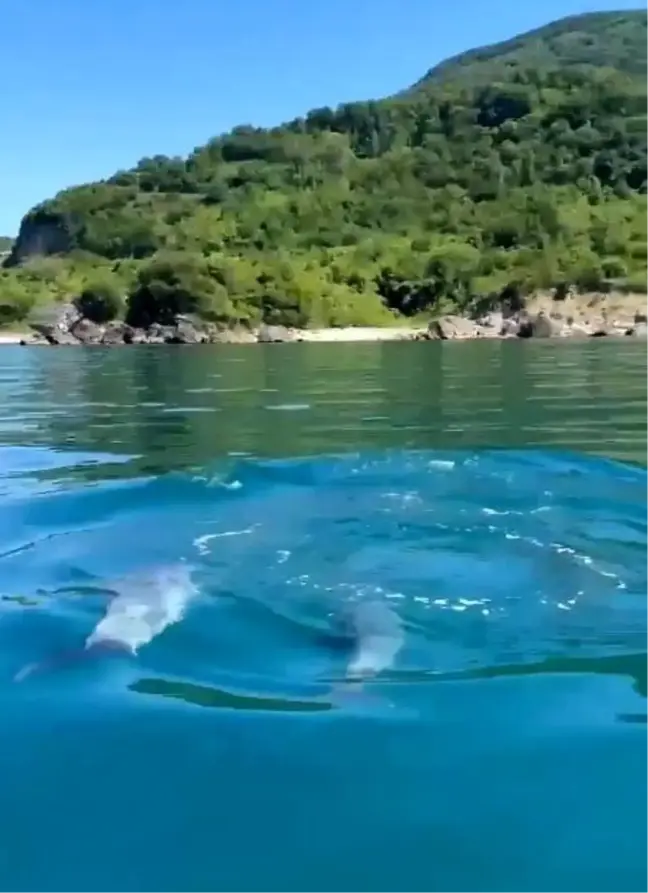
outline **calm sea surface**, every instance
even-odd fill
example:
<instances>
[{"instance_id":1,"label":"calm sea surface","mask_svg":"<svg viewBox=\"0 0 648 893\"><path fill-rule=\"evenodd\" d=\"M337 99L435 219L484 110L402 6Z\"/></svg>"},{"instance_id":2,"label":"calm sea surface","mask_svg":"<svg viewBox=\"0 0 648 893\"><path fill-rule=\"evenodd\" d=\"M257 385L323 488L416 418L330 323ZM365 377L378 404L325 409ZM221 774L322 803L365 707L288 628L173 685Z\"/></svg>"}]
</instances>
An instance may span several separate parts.
<instances>
[{"instance_id":1,"label":"calm sea surface","mask_svg":"<svg viewBox=\"0 0 648 893\"><path fill-rule=\"evenodd\" d=\"M58 349L3 347L0 357L0 889L10 891L640 891L646 889L646 344L600 340L577 343L367 344L184 348ZM363 681L350 678L349 665L359 658L375 671Z\"/></svg>"}]
</instances>

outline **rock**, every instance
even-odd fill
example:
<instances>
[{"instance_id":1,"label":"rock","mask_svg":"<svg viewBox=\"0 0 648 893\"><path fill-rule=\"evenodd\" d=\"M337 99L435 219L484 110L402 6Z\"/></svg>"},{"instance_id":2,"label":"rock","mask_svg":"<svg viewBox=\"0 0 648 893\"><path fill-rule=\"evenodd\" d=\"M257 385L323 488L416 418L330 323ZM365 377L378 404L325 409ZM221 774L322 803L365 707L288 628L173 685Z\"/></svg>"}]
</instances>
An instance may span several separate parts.
<instances>
[{"instance_id":1,"label":"rock","mask_svg":"<svg viewBox=\"0 0 648 893\"><path fill-rule=\"evenodd\" d=\"M71 327L70 333L82 344L98 344L102 342L104 335L104 328L88 319L81 319Z\"/></svg>"},{"instance_id":2,"label":"rock","mask_svg":"<svg viewBox=\"0 0 648 893\"><path fill-rule=\"evenodd\" d=\"M71 333L63 331L54 331L48 335L45 335L48 344L55 346L78 346L80 343Z\"/></svg>"},{"instance_id":3,"label":"rock","mask_svg":"<svg viewBox=\"0 0 648 893\"><path fill-rule=\"evenodd\" d=\"M133 329L125 323L117 321L109 322L105 327L101 343L106 345L133 344Z\"/></svg>"},{"instance_id":4,"label":"rock","mask_svg":"<svg viewBox=\"0 0 648 893\"><path fill-rule=\"evenodd\" d=\"M488 329L494 329L501 331L504 322L502 313L496 312L490 312L477 320L478 325Z\"/></svg>"},{"instance_id":5,"label":"rock","mask_svg":"<svg viewBox=\"0 0 648 893\"><path fill-rule=\"evenodd\" d=\"M625 331L625 335L635 337L646 338L648 335L648 325L644 322L638 322L633 326L629 328Z\"/></svg>"},{"instance_id":6,"label":"rock","mask_svg":"<svg viewBox=\"0 0 648 893\"><path fill-rule=\"evenodd\" d=\"M73 240L70 234L64 215L42 211L27 215L22 221L18 235L6 263L7 266L14 266L23 263L33 257L68 253L73 247Z\"/></svg>"},{"instance_id":7,"label":"rock","mask_svg":"<svg viewBox=\"0 0 648 893\"><path fill-rule=\"evenodd\" d=\"M290 342L295 340L295 334L287 328L282 326L275 326L263 324L259 329L257 335L257 341L260 343L273 343Z\"/></svg>"},{"instance_id":8,"label":"rock","mask_svg":"<svg viewBox=\"0 0 648 893\"><path fill-rule=\"evenodd\" d=\"M637 311L634 315L634 323L637 324L644 324L644 325L648 323L648 315L644 312Z\"/></svg>"},{"instance_id":9,"label":"rock","mask_svg":"<svg viewBox=\"0 0 648 893\"><path fill-rule=\"evenodd\" d=\"M255 343L258 339L252 332L247 329L242 328L228 329L221 329L216 326L212 326L207 328L207 339L209 343L232 343L236 344L249 343Z\"/></svg>"},{"instance_id":10,"label":"rock","mask_svg":"<svg viewBox=\"0 0 648 893\"><path fill-rule=\"evenodd\" d=\"M468 319L459 316L449 315L431 321L428 327L428 338L432 340L454 340L475 337L477 330L474 322Z\"/></svg>"},{"instance_id":11,"label":"rock","mask_svg":"<svg viewBox=\"0 0 648 893\"><path fill-rule=\"evenodd\" d=\"M45 338L51 344L69 344L76 343L76 339L70 334L72 328L81 320L81 315L73 304L63 304L52 306L43 310L29 322L30 328Z\"/></svg>"},{"instance_id":12,"label":"rock","mask_svg":"<svg viewBox=\"0 0 648 893\"><path fill-rule=\"evenodd\" d=\"M183 319L179 319L172 333L165 336L164 341L168 344L195 344L202 343L206 340L206 336L201 332L196 327L191 321Z\"/></svg>"},{"instance_id":13,"label":"rock","mask_svg":"<svg viewBox=\"0 0 648 893\"><path fill-rule=\"evenodd\" d=\"M541 310L536 316L524 316L519 319L518 337L525 338L543 338L560 337L564 328L562 321L553 319Z\"/></svg>"},{"instance_id":14,"label":"rock","mask_svg":"<svg viewBox=\"0 0 648 893\"><path fill-rule=\"evenodd\" d=\"M590 333L590 337L607 337L610 333L607 328L601 327L596 329Z\"/></svg>"},{"instance_id":15,"label":"rock","mask_svg":"<svg viewBox=\"0 0 648 893\"><path fill-rule=\"evenodd\" d=\"M518 336L520 326L519 321L513 318L503 319L499 333L501 337L511 337Z\"/></svg>"},{"instance_id":16,"label":"rock","mask_svg":"<svg viewBox=\"0 0 648 893\"><path fill-rule=\"evenodd\" d=\"M142 343L154 344L175 343L171 340L175 335L175 326L163 326L157 323L153 323L143 334ZM133 343L138 343L135 339Z\"/></svg>"},{"instance_id":17,"label":"rock","mask_svg":"<svg viewBox=\"0 0 648 893\"><path fill-rule=\"evenodd\" d=\"M591 335L591 329L587 323L581 322L574 322L566 329L564 334L574 337L587 337Z\"/></svg>"},{"instance_id":18,"label":"rock","mask_svg":"<svg viewBox=\"0 0 648 893\"><path fill-rule=\"evenodd\" d=\"M542 311L535 316L531 318L532 330L533 337L540 338L559 337L564 327L562 321L558 319L553 319Z\"/></svg>"}]
</instances>

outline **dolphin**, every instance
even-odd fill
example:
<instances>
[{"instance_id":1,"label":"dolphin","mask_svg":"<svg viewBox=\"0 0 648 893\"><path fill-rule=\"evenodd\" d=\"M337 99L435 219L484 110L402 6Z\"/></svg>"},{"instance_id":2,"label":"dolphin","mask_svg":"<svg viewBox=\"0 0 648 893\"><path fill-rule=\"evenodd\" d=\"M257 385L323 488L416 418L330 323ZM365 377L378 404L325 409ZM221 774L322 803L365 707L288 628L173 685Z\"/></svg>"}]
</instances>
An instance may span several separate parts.
<instances>
[{"instance_id":1,"label":"dolphin","mask_svg":"<svg viewBox=\"0 0 648 893\"><path fill-rule=\"evenodd\" d=\"M404 633L401 619L389 605L382 601L373 600L360 602L347 609L346 623L352 634L355 643L352 655L346 670L346 679L350 681L359 681L377 676L380 672L391 667L404 642Z\"/></svg>"},{"instance_id":2,"label":"dolphin","mask_svg":"<svg viewBox=\"0 0 648 893\"><path fill-rule=\"evenodd\" d=\"M351 653L342 679L335 680L329 694L336 701L343 703L361 696L363 702L370 703L373 699L384 706L394 706L382 698L369 698L364 688L366 682L377 677L382 671L391 668L404 644L405 636L401 619L391 606L382 601L372 600L357 602L346 606L331 616L331 633L348 648L351 643Z\"/></svg>"},{"instance_id":3,"label":"dolphin","mask_svg":"<svg viewBox=\"0 0 648 893\"><path fill-rule=\"evenodd\" d=\"M149 643L169 626L181 620L188 604L199 591L192 581L192 567L181 562L126 576L103 588L114 593L105 614L87 637L83 647L61 652L42 662L30 664L22 668L14 677L15 681L20 681L35 673L73 663L88 657L111 653L137 655L140 648Z\"/></svg>"}]
</instances>

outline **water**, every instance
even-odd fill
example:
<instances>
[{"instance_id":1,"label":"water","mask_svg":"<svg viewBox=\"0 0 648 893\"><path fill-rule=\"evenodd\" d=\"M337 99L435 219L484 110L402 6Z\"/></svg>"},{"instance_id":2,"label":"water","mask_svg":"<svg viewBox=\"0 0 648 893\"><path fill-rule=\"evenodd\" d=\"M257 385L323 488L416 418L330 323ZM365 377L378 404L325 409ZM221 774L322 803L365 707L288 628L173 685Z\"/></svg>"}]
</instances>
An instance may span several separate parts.
<instances>
[{"instance_id":1,"label":"water","mask_svg":"<svg viewBox=\"0 0 648 893\"><path fill-rule=\"evenodd\" d=\"M646 353L642 344L639 343L292 345L253 348L1 349L0 357L0 887L7 890L370 890L597 891L646 889ZM392 665L362 684L345 680L354 644L340 633L343 612L365 604L386 605L403 627ZM114 650L78 661L79 651L117 596L143 598L174 609L136 656Z\"/></svg>"}]
</instances>

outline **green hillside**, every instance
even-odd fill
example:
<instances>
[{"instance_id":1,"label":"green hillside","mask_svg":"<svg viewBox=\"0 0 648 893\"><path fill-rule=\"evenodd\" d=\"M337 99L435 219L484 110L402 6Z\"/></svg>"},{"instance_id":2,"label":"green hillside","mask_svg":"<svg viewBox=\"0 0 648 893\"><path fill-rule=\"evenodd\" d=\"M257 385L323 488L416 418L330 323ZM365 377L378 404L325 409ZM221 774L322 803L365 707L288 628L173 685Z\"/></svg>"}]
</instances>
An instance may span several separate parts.
<instances>
[{"instance_id":1,"label":"green hillside","mask_svg":"<svg viewBox=\"0 0 648 893\"><path fill-rule=\"evenodd\" d=\"M605 66L630 75L646 77L646 54L644 46L646 39L646 13L634 11L620 11L570 16L502 43L472 50L447 60L430 70L413 89L423 88L428 84L438 84L452 81L464 84L486 83L493 81L508 80L516 67L544 70L586 65Z\"/></svg>"},{"instance_id":2,"label":"green hillside","mask_svg":"<svg viewBox=\"0 0 648 893\"><path fill-rule=\"evenodd\" d=\"M471 51L433 68L419 83L393 98L313 110L301 118L270 130L241 125L182 158L150 157L104 181L69 189L28 212L1 281L0 322L23 318L38 301L71 297L87 288L119 311L120 298L126 294L134 322L191 310L219 322L277 321L297 325L381 324L395 318L494 301L511 286L522 292L568 283L585 290L614 287L646 290L646 12L632 11L591 14L565 19L495 46Z\"/></svg>"}]
</instances>

